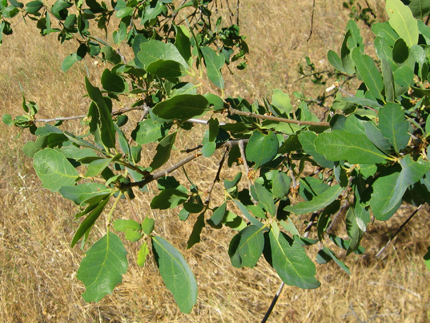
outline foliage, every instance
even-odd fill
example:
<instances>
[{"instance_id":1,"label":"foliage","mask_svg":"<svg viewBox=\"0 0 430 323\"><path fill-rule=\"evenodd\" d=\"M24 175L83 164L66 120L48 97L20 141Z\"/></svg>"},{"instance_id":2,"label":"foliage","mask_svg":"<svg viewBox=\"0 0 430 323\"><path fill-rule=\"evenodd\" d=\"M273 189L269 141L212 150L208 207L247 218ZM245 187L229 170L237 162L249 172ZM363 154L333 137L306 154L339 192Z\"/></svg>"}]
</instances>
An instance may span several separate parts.
<instances>
[{"instance_id":1,"label":"foliage","mask_svg":"<svg viewBox=\"0 0 430 323\"><path fill-rule=\"evenodd\" d=\"M86 286L85 301L99 301L119 284L128 267L125 246L115 231L128 240L140 245L137 257L138 266L144 266L147 257L154 257L167 288L171 291L181 311L189 314L197 298L197 283L183 256L171 243L156 234L154 228L163 225L148 216L141 222L134 216L118 220L115 210L121 198L132 204L136 189L151 198L151 208L160 210L180 208L179 219L190 222L190 214L198 215L188 242L188 248L199 242L205 224L217 229L227 226L236 232L227 250L233 267L254 267L262 256L272 266L286 284L308 289L321 286L315 277L316 266L305 250L307 246L320 242L321 248L315 258L320 265L332 260L349 274L349 269L338 255L345 250L347 254L364 252L360 242L373 216L381 222L392 217L403 201L418 206L430 200L430 168L428 142L430 127L426 122L429 117L429 62L430 28L421 21L429 13L418 10L414 0L407 7L399 0L387 0L388 22L372 24L376 59L366 54L359 28L353 20L349 21L340 53L329 51L328 60L338 72L339 82L327 90L338 90L325 121L321 121L310 111L305 98L294 108L287 93L275 89L272 99L251 104L243 98L225 97L223 75L226 64L245 69L248 48L236 25L224 27L221 19L213 17L212 0L194 0L175 5L171 0L114 2L109 5L92 0L71 2L60 0L49 6L38 0L25 5L15 0L1 0L1 34L12 34L10 19L19 14L36 22L42 36L56 33L60 42L75 41L78 45L76 51L64 59L61 69L65 71L88 55L113 65L102 74L99 87L85 78L86 91L91 102L79 133L73 134L61 129L61 123L72 118L37 119L38 105L23 98L24 116L3 115L3 122L28 130L37 138L24 146L24 153L33 159L34 168L44 187L74 202L80 208L74 217L80 224L71 243L72 247L80 241L85 244L95 223L101 221L101 215L106 212L106 234L87 250L76 277ZM189 189L170 174L196 158L211 158L216 150L222 150L219 167L211 189L206 193L189 179ZM187 157L167 166L179 135L193 130L194 122L207 125L200 144L195 147L183 147ZM219 206L210 199L213 186L220 181L221 168L243 163L246 174L224 181L225 199ZM347 240L331 234L330 223L345 208ZM362 82L354 94L348 94L339 84L354 76ZM133 110L142 111L141 121L134 124L130 133L123 126L130 121L126 113ZM300 217L308 227L302 234L292 219L292 215L312 214L311 221ZM142 145L157 144L152 161L141 160ZM92 35L95 26L111 36L115 45ZM150 197L144 186L154 181L158 181L159 195ZM121 43L131 47L133 58L128 60L116 47ZM132 96L136 99L132 107L118 110L113 108ZM316 230L314 239L307 237L313 226ZM429 1L421 1L423 8L429 8ZM232 213L236 206L242 214ZM118 26L111 31L112 22Z\"/></svg>"}]
</instances>

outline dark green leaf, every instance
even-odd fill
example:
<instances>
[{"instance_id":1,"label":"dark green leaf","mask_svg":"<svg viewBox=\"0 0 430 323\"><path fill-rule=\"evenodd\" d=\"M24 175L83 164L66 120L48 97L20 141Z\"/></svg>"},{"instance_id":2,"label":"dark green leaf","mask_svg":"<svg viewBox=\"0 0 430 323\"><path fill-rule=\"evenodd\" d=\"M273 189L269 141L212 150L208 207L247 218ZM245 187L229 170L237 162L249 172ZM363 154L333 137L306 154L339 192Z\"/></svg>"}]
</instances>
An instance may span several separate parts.
<instances>
[{"instance_id":1,"label":"dark green leaf","mask_svg":"<svg viewBox=\"0 0 430 323\"><path fill-rule=\"evenodd\" d=\"M195 117L201 116L210 110L209 107L209 103L205 97L201 95L181 94L183 95L177 95L171 98L161 102L156 105L151 111L157 116L164 119L169 119L186 120Z\"/></svg>"},{"instance_id":2,"label":"dark green leaf","mask_svg":"<svg viewBox=\"0 0 430 323\"><path fill-rule=\"evenodd\" d=\"M39 1L32 1L28 3L27 2L25 10L29 13L32 14L33 14L39 11L43 6L43 2Z\"/></svg>"},{"instance_id":3,"label":"dark green leaf","mask_svg":"<svg viewBox=\"0 0 430 323\"><path fill-rule=\"evenodd\" d=\"M211 225L218 226L224 221L226 214L226 202L225 202L213 212L213 214L209 220Z\"/></svg>"},{"instance_id":4,"label":"dark green leaf","mask_svg":"<svg viewBox=\"0 0 430 323\"><path fill-rule=\"evenodd\" d=\"M385 138L387 138L394 148L397 153L404 148L405 148L408 143L410 136L408 132L409 123L405 119L404 113L399 105L394 103L387 103L383 108L379 110L379 123L378 127Z\"/></svg>"},{"instance_id":5,"label":"dark green leaf","mask_svg":"<svg viewBox=\"0 0 430 323\"><path fill-rule=\"evenodd\" d=\"M152 239L153 245L153 250L156 257L157 264L161 275L166 286L172 293L178 306L183 313L190 313L194 304L196 304L197 296L197 284L194 276L184 258L173 246L164 239L160 237L155 237Z\"/></svg>"},{"instance_id":6,"label":"dark green leaf","mask_svg":"<svg viewBox=\"0 0 430 323\"><path fill-rule=\"evenodd\" d=\"M275 133L271 131L266 135L259 131L254 131L248 142L246 149L246 158L250 161L255 162L255 167L256 169L273 159L277 155L278 151L279 144L278 139Z\"/></svg>"},{"instance_id":7,"label":"dark green leaf","mask_svg":"<svg viewBox=\"0 0 430 323\"><path fill-rule=\"evenodd\" d=\"M267 212L273 216L277 215L276 214L276 207L274 203L272 194L266 189L265 190L264 186L258 183L255 183L253 187L257 195L257 199L259 202L259 206L263 207Z\"/></svg>"},{"instance_id":8,"label":"dark green leaf","mask_svg":"<svg viewBox=\"0 0 430 323\"><path fill-rule=\"evenodd\" d=\"M103 210L109 200L110 196L108 196L97 203L95 207L91 209L91 205L89 206L91 210L91 212L80 225L73 238L71 243L71 247L73 248L77 242L81 239L81 237L89 231L95 222L99 217Z\"/></svg>"},{"instance_id":9,"label":"dark green leaf","mask_svg":"<svg viewBox=\"0 0 430 323\"><path fill-rule=\"evenodd\" d=\"M153 171L158 168L162 166L169 160L171 151L175 141L177 132L174 132L161 140L156 149L156 153L150 165L151 171Z\"/></svg>"},{"instance_id":10,"label":"dark green leaf","mask_svg":"<svg viewBox=\"0 0 430 323\"><path fill-rule=\"evenodd\" d=\"M105 69L102 75L101 82L105 90L108 91L116 93L122 93L125 89L125 82L123 78L117 74L113 72L112 73L109 69Z\"/></svg>"},{"instance_id":11,"label":"dark green leaf","mask_svg":"<svg viewBox=\"0 0 430 323\"><path fill-rule=\"evenodd\" d=\"M264 247L264 237L263 232L264 228L252 225L240 231L231 241L228 252L231 260L232 265L237 268L247 267L252 268L256 265L263 251Z\"/></svg>"},{"instance_id":12,"label":"dark green leaf","mask_svg":"<svg viewBox=\"0 0 430 323\"><path fill-rule=\"evenodd\" d=\"M285 284L292 286L296 286L305 289L311 289L319 287L321 285L315 277L316 271L315 266L306 254L304 248L297 242L295 240L291 246L287 240L281 232L277 237L273 229L271 229L269 233L271 255L272 265Z\"/></svg>"},{"instance_id":13,"label":"dark green leaf","mask_svg":"<svg viewBox=\"0 0 430 323\"><path fill-rule=\"evenodd\" d=\"M317 138L317 137L316 133L309 131L303 131L299 133L298 138L302 146L304 151L308 154L312 156L315 161L322 166L326 168L333 168L334 164L332 161L328 161L324 156L316 151L315 142Z\"/></svg>"},{"instance_id":14,"label":"dark green leaf","mask_svg":"<svg viewBox=\"0 0 430 323\"><path fill-rule=\"evenodd\" d=\"M98 109L99 116L100 120L101 138L103 142L106 147L111 148L115 148L115 130L113 124L111 113L111 107L106 102L99 89L99 88L92 86L89 80L85 77L86 86L89 96L95 103Z\"/></svg>"},{"instance_id":15,"label":"dark green leaf","mask_svg":"<svg viewBox=\"0 0 430 323\"><path fill-rule=\"evenodd\" d=\"M151 208L154 209L166 209L170 208L172 209L181 204L185 202L188 198L188 194L182 191L175 188L168 188L162 191L161 191L159 195L155 196L151 202Z\"/></svg>"},{"instance_id":16,"label":"dark green leaf","mask_svg":"<svg viewBox=\"0 0 430 323\"><path fill-rule=\"evenodd\" d=\"M101 48L101 52L105 60L106 60L113 64L117 64L121 62L121 58L120 55L111 47L109 46L105 46Z\"/></svg>"},{"instance_id":17,"label":"dark green leaf","mask_svg":"<svg viewBox=\"0 0 430 323\"><path fill-rule=\"evenodd\" d=\"M82 296L86 302L97 302L103 298L106 294L111 294L116 285L122 282L122 275L127 271L128 263L126 255L127 253L121 240L113 233L109 232L94 244L86 253L77 272L77 278L83 282L86 288L85 292Z\"/></svg>"},{"instance_id":18,"label":"dark green leaf","mask_svg":"<svg viewBox=\"0 0 430 323\"><path fill-rule=\"evenodd\" d=\"M195 244L200 242L200 235L202 231L202 230L205 226L204 216L204 212L202 212L198 217L193 227L192 233L191 234L188 240L187 245L187 249L189 249Z\"/></svg>"},{"instance_id":19,"label":"dark green leaf","mask_svg":"<svg viewBox=\"0 0 430 323\"><path fill-rule=\"evenodd\" d=\"M273 197L281 199L289 193L290 189L291 181L291 179L286 173L282 172L278 172L276 176L273 181L272 188Z\"/></svg>"},{"instance_id":20,"label":"dark green leaf","mask_svg":"<svg viewBox=\"0 0 430 323\"><path fill-rule=\"evenodd\" d=\"M393 60L398 64L400 64L404 62L408 59L409 55L409 50L405 42L402 38L399 38L395 43L393 49Z\"/></svg>"}]
</instances>

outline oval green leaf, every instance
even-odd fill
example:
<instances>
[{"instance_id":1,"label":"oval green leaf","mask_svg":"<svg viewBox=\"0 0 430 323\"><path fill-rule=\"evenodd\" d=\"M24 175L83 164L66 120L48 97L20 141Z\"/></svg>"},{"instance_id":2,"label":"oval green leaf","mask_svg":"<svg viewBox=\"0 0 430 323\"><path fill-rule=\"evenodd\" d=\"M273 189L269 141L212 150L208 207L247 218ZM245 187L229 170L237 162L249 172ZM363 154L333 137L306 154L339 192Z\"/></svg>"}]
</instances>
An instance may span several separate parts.
<instances>
[{"instance_id":1,"label":"oval green leaf","mask_svg":"<svg viewBox=\"0 0 430 323\"><path fill-rule=\"evenodd\" d=\"M164 239L160 237L153 237L152 240L153 250L160 273L166 286L172 293L178 306L182 313L190 313L197 300L197 282L191 270L181 253L168 242Z\"/></svg>"}]
</instances>

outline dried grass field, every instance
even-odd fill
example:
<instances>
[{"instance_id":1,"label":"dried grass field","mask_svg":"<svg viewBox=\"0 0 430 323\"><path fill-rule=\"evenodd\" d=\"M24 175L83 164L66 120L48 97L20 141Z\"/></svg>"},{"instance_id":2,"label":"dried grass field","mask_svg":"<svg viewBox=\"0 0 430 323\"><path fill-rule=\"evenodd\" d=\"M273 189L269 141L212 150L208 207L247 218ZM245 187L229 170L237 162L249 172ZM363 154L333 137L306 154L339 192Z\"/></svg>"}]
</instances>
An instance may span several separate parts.
<instances>
[{"instance_id":1,"label":"dried grass field","mask_svg":"<svg viewBox=\"0 0 430 323\"><path fill-rule=\"evenodd\" d=\"M281 282L275 271L262 259L254 269L236 269L231 266L227 251L233 232L226 229L216 231L207 227L203 230L201 243L186 251L186 242L192 229L191 224L178 221L177 211L151 210L149 204L157 186L151 186L149 194L138 194L134 206L139 214L149 214L157 220L156 232L170 241L184 254L196 276L199 286L198 302L189 316L180 313L171 294L165 288L154 262L148 260L143 269L136 265L135 246L128 245L130 268L113 294L96 304L84 302L81 295L85 288L75 276L84 250L70 248L70 243L78 224L72 220L76 209L72 203L42 188L29 159L24 154L21 147L33 137L27 131L15 140L18 130L0 124L0 322L260 322ZM366 255L340 256L350 268L352 275L348 275L333 263L323 266L318 265L317 277L323 285L317 290L304 290L286 286L268 322L430 322L430 274L421 260L429 244L429 229L425 219L429 211L429 206L424 206L378 259L375 255L413 211L411 206L403 206L389 222L372 224L363 239ZM298 81L297 66L308 55L319 70L330 69L325 55L329 49L338 51L343 38L349 12L342 7L342 1L316 0L313 33L308 43L312 8L312 0L296 2L273 0L262 1L246 0L240 3L241 32L246 36L251 52L248 59L248 69L226 77L227 95L240 95L252 101L271 95L271 89L279 88L291 94L295 90L314 98L325 89L316 87L307 79ZM40 109L39 117L70 116L84 114L89 104L85 94L84 76L87 72L84 64L76 64L66 74L60 71L61 61L73 51L75 44L59 45L54 34L42 39L31 21L16 24L14 35L6 37L0 49L0 113L21 114L21 86L27 99L38 102ZM200 159L187 166L187 172L202 191L210 186L216 173L219 154L211 159ZM85 58L91 82L96 82L104 68L103 64L97 66ZM202 139L183 135L177 143L178 147L193 147L195 142ZM370 5L382 16L384 0L369 0ZM114 215L119 218L128 218L130 211L125 203ZM222 173L222 178L233 178L239 167ZM78 122L70 122L64 127L74 130L80 129ZM93 229L98 236L103 235L106 228L102 225ZM143 154L149 161L153 153L150 146ZM371 32L362 25L364 39L371 37ZM214 193L216 199L224 198L219 186ZM335 226L341 230L346 224L340 218ZM131 119L137 120L138 115L131 115Z\"/></svg>"}]
</instances>

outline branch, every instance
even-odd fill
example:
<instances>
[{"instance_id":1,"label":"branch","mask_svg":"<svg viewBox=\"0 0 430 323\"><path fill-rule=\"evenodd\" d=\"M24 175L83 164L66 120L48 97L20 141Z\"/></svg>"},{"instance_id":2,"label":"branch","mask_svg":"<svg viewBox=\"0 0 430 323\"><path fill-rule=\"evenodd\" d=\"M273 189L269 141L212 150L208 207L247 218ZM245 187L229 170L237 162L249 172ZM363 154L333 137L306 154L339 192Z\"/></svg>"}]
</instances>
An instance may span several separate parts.
<instances>
[{"instance_id":1,"label":"branch","mask_svg":"<svg viewBox=\"0 0 430 323\"><path fill-rule=\"evenodd\" d=\"M302 125L315 126L319 126L328 127L331 125L327 122L320 122L302 121L296 120L277 117L271 116L261 115L250 112L246 112L235 109L231 107L230 106L228 110L230 114L235 115L239 115L243 116L256 118L266 120L270 120L279 122L283 122L292 124L296 124L300 126Z\"/></svg>"},{"instance_id":2,"label":"branch","mask_svg":"<svg viewBox=\"0 0 430 323\"><path fill-rule=\"evenodd\" d=\"M376 255L376 257L379 257L386 248L394 239L405 226L415 215L422 207L423 205L422 203L409 217L399 228L393 236L386 244L385 246L380 249L380 250Z\"/></svg>"},{"instance_id":3,"label":"branch","mask_svg":"<svg viewBox=\"0 0 430 323\"><path fill-rule=\"evenodd\" d=\"M181 167L189 162L202 155L203 153L199 152L189 156L170 167L165 170L152 175L150 174L146 176L143 180L126 184L123 184L121 188L125 189L133 187L137 187L141 188L151 182L167 175ZM216 149L227 148L231 149L234 146L239 144L240 141L247 142L250 140L246 139L244 140L231 140L224 143L218 145Z\"/></svg>"},{"instance_id":4,"label":"branch","mask_svg":"<svg viewBox=\"0 0 430 323\"><path fill-rule=\"evenodd\" d=\"M209 190L209 192L208 196L205 201L204 204L207 205L209 204L212 192L216 182L219 182L220 178L219 176L226 157L228 152L230 148L227 146L221 159L219 165L218 170L211 186Z\"/></svg>"},{"instance_id":5,"label":"branch","mask_svg":"<svg viewBox=\"0 0 430 323\"><path fill-rule=\"evenodd\" d=\"M49 122L66 121L80 119L84 118L88 115L83 115L68 117L61 117L49 119L37 119L33 120L34 124L36 122L43 122L47 123ZM133 107L116 110L111 113L112 116L121 115L127 112L137 110L145 110L150 108L142 104L142 106Z\"/></svg>"}]
</instances>

